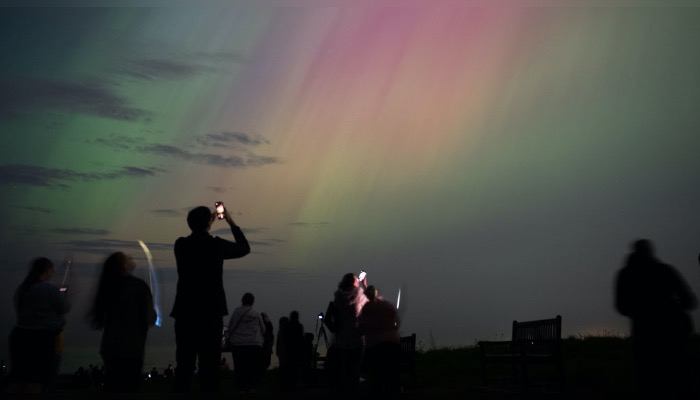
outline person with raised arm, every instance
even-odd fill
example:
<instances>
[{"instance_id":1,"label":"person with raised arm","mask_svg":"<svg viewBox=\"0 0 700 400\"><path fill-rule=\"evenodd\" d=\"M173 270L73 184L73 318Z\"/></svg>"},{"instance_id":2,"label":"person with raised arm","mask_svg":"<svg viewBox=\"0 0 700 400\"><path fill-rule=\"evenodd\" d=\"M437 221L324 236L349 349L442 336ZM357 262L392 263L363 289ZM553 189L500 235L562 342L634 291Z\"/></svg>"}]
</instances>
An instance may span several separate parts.
<instances>
[{"instance_id":1,"label":"person with raised arm","mask_svg":"<svg viewBox=\"0 0 700 400\"><path fill-rule=\"evenodd\" d=\"M228 314L227 303L223 285L223 260L243 257L250 253L250 246L240 227L235 222L225 208L220 215L230 227L234 242L212 235L208 232L218 216L205 206L193 208L188 214L187 222L192 234L177 239L174 246L178 277L175 301L170 316L175 319L176 355L176 365L174 391L178 393L189 393L197 358L199 362L198 374L200 379L200 391L210 393L218 392L219 382L219 365L221 358L221 348L223 317Z\"/></svg>"}]
</instances>

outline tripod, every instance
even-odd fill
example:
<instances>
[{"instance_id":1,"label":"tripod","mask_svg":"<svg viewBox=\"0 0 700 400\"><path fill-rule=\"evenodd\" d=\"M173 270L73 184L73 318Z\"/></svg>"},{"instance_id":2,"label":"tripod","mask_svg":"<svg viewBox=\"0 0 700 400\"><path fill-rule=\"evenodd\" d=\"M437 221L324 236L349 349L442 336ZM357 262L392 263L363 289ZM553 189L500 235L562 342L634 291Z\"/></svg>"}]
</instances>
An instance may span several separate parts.
<instances>
[{"instance_id":1,"label":"tripod","mask_svg":"<svg viewBox=\"0 0 700 400\"><path fill-rule=\"evenodd\" d=\"M329 343L325 328L323 322L323 312L318 317L316 324L317 339L316 343L314 347L314 356L313 369L317 371L319 361L322 361L324 364L324 370L325 368L326 360L327 356L321 357L318 352L318 349L322 336L323 338L327 354L329 347Z\"/></svg>"}]
</instances>

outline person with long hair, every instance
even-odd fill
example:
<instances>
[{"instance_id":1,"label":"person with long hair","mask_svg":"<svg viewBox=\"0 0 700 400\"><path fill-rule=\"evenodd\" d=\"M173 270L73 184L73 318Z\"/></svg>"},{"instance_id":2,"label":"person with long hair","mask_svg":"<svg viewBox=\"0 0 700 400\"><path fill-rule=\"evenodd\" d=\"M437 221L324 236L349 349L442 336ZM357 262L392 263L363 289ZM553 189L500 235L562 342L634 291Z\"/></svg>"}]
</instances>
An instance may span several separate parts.
<instances>
[{"instance_id":1,"label":"person with long hair","mask_svg":"<svg viewBox=\"0 0 700 400\"><path fill-rule=\"evenodd\" d=\"M16 290L13 298L17 319L16 324L10 335L9 342L11 364L9 392L14 393L38 393L48 386L55 375L59 360L58 352L65 323L65 315L70 311L70 304L67 300L65 293L49 282L54 272L54 264L47 258L41 257L33 260L28 274Z\"/></svg>"},{"instance_id":2,"label":"person with long hair","mask_svg":"<svg viewBox=\"0 0 700 400\"><path fill-rule=\"evenodd\" d=\"M359 316L368 299L362 286L366 287L367 283L366 279L361 280L354 273L348 273L343 276L334 295L333 308L330 316L334 325L333 355L334 383L335 390L343 394L356 394L359 389L360 371L363 346L362 336L358 326Z\"/></svg>"},{"instance_id":3,"label":"person with long hair","mask_svg":"<svg viewBox=\"0 0 700 400\"><path fill-rule=\"evenodd\" d=\"M132 275L135 265L133 259L120 251L110 255L104 262L92 309L89 315L92 328L103 331L100 349L105 368L104 387L105 392L116 393L132 393L137 392L141 377L141 371L144 359L144 351L148 328L155 323L156 317L151 292L146 282Z\"/></svg>"}]
</instances>

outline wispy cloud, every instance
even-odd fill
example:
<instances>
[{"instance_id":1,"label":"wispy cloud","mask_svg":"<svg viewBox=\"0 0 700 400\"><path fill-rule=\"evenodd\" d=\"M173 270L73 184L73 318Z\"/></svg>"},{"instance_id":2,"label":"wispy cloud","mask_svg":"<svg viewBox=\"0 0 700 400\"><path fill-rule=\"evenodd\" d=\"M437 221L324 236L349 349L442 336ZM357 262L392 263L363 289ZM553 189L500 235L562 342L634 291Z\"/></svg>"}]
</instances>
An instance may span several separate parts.
<instances>
[{"instance_id":1,"label":"wispy cloud","mask_svg":"<svg viewBox=\"0 0 700 400\"><path fill-rule=\"evenodd\" d=\"M13 77L0 79L0 85L3 89L0 93L0 118L8 118L17 116L35 108L55 108L117 120L132 121L147 119L151 114L145 110L131 107L126 99L113 93L108 87L96 83L70 82L51 80L46 80L24 77Z\"/></svg>"},{"instance_id":2,"label":"wispy cloud","mask_svg":"<svg viewBox=\"0 0 700 400\"><path fill-rule=\"evenodd\" d=\"M229 72L231 63L240 63L244 60L240 54L223 52L213 53L201 52L197 52L189 55L170 57L165 56L157 57L150 56L140 57L134 57L127 60L116 72L133 78L152 81L163 80L181 80L208 73Z\"/></svg>"},{"instance_id":3,"label":"wispy cloud","mask_svg":"<svg viewBox=\"0 0 700 400\"><path fill-rule=\"evenodd\" d=\"M49 232L59 234L85 235L89 235L104 236L110 234L109 230L102 229L80 228L74 227L69 228L58 228L50 229Z\"/></svg>"},{"instance_id":4,"label":"wispy cloud","mask_svg":"<svg viewBox=\"0 0 700 400\"><path fill-rule=\"evenodd\" d=\"M149 143L141 138L128 137L119 135L113 135L97 139L91 142L116 149L147 154L153 154L168 157L172 157L199 164L221 167L234 168L259 167L267 165L281 163L277 157L267 156L261 156L248 151L239 151L240 154L225 155L208 152L203 152L195 151L190 148L181 147L170 144L156 143Z\"/></svg>"},{"instance_id":5,"label":"wispy cloud","mask_svg":"<svg viewBox=\"0 0 700 400\"><path fill-rule=\"evenodd\" d=\"M35 165L17 164L0 165L0 185L34 186L39 187L68 188L67 182L80 181L86 182L104 180L111 180L123 178L137 178L154 176L165 171L164 170L152 167L142 167L128 166L105 172L80 172L68 169L50 168Z\"/></svg>"},{"instance_id":6,"label":"wispy cloud","mask_svg":"<svg viewBox=\"0 0 700 400\"><path fill-rule=\"evenodd\" d=\"M227 167L242 168L248 166L246 159L238 155L226 156L210 153L201 153L193 152L177 147L170 145L153 144L137 148L136 150L141 152L175 157L199 164L203 164L222 167Z\"/></svg>"},{"instance_id":7,"label":"wispy cloud","mask_svg":"<svg viewBox=\"0 0 700 400\"><path fill-rule=\"evenodd\" d=\"M247 235L259 234L264 232L266 229L262 228L248 227L241 227L242 231ZM221 235L230 236L231 234L231 229L228 227L223 227L225 228L221 228L210 231L211 235Z\"/></svg>"},{"instance_id":8,"label":"wispy cloud","mask_svg":"<svg viewBox=\"0 0 700 400\"><path fill-rule=\"evenodd\" d=\"M269 141L258 135L252 135L241 132L223 132L219 133L208 134L198 139L200 143L206 146L223 147L229 147L237 145L252 146L257 146L263 144L269 144Z\"/></svg>"},{"instance_id":9,"label":"wispy cloud","mask_svg":"<svg viewBox=\"0 0 700 400\"><path fill-rule=\"evenodd\" d=\"M226 192L227 190L224 188L216 186L208 186L207 189L212 191L213 192L218 194L222 194Z\"/></svg>"},{"instance_id":10,"label":"wispy cloud","mask_svg":"<svg viewBox=\"0 0 700 400\"><path fill-rule=\"evenodd\" d=\"M284 240L278 239L266 239L262 240L259 240L249 241L250 244L253 248L257 246L266 247L274 246L279 245L285 242Z\"/></svg>"},{"instance_id":11,"label":"wispy cloud","mask_svg":"<svg viewBox=\"0 0 700 400\"><path fill-rule=\"evenodd\" d=\"M169 59L159 58L143 58L143 59L129 60L121 72L135 78L148 80L165 79L173 80L182 79L197 75L203 71L209 70L207 68L189 63Z\"/></svg>"}]
</instances>

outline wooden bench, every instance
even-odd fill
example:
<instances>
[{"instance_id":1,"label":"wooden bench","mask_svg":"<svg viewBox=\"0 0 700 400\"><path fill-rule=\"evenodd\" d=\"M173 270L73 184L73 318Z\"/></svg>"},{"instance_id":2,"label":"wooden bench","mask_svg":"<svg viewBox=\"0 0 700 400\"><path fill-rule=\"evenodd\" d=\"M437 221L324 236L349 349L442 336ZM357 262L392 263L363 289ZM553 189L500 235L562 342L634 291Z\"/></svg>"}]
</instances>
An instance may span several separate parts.
<instances>
[{"instance_id":1,"label":"wooden bench","mask_svg":"<svg viewBox=\"0 0 700 400\"><path fill-rule=\"evenodd\" d=\"M482 375L484 385L488 385L488 370L490 364L511 364L513 377L515 382L520 381L522 389L526 392L529 385L528 378L528 367L535 364L550 364L556 366L559 383L563 385L564 381L564 375L562 351L561 324L562 319L560 315L555 318L523 322L513 321L511 341L481 341L477 343L480 348Z\"/></svg>"}]
</instances>

